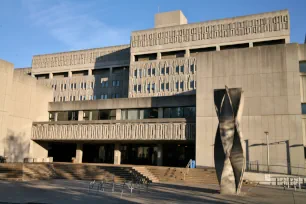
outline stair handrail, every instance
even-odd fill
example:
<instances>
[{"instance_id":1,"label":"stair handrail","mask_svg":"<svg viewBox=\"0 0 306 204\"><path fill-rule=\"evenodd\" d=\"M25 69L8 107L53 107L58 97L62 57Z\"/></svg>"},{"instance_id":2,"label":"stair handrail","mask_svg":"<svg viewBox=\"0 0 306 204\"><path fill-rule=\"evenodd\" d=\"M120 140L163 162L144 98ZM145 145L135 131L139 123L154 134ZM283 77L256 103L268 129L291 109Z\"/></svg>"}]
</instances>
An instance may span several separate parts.
<instances>
[{"instance_id":1,"label":"stair handrail","mask_svg":"<svg viewBox=\"0 0 306 204\"><path fill-rule=\"evenodd\" d=\"M185 180L185 176L188 175L191 163L192 163L192 159L190 159L186 166L184 174L184 182Z\"/></svg>"}]
</instances>

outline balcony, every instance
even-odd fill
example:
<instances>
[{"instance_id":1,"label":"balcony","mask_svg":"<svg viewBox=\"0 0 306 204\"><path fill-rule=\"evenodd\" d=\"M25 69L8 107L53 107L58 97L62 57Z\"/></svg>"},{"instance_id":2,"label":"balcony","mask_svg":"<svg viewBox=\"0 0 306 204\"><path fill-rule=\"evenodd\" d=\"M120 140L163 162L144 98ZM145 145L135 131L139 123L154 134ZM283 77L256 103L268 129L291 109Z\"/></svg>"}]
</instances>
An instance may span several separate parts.
<instances>
[{"instance_id":1,"label":"balcony","mask_svg":"<svg viewBox=\"0 0 306 204\"><path fill-rule=\"evenodd\" d=\"M127 141L136 140L171 141L175 140L180 141L191 141L195 140L195 121L190 121L183 118L173 118L169 119L154 119L132 120L106 120L84 121L71 121L49 122L33 122L32 133L31 140L64 140L93 141L120 141L124 140Z\"/></svg>"}]
</instances>

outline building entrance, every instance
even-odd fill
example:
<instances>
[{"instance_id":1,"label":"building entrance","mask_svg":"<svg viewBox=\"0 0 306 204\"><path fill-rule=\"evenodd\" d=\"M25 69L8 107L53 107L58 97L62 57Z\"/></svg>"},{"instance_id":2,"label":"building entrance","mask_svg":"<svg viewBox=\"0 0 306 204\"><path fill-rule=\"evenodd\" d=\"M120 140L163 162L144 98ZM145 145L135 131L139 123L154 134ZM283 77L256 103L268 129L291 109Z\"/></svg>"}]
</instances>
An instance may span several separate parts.
<instances>
[{"instance_id":1,"label":"building entrance","mask_svg":"<svg viewBox=\"0 0 306 204\"><path fill-rule=\"evenodd\" d=\"M114 144L84 144L83 147L83 162L86 163L114 163Z\"/></svg>"},{"instance_id":2,"label":"building entrance","mask_svg":"<svg viewBox=\"0 0 306 204\"><path fill-rule=\"evenodd\" d=\"M157 147L156 145L152 145L146 144L145 145L139 144L123 144L120 146L121 156L121 164L129 164L148 165L157 165Z\"/></svg>"},{"instance_id":3,"label":"building entrance","mask_svg":"<svg viewBox=\"0 0 306 204\"><path fill-rule=\"evenodd\" d=\"M53 157L53 161L56 162L71 162L73 157L75 157L76 151L76 144L70 143L50 143L48 149L48 157Z\"/></svg>"}]
</instances>

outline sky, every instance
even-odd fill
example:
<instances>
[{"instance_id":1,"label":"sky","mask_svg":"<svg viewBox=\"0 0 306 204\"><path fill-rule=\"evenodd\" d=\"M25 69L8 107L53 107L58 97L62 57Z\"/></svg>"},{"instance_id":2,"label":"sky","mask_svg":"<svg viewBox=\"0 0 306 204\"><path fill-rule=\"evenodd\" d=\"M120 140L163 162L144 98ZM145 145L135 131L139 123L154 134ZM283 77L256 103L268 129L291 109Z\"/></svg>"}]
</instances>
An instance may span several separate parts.
<instances>
[{"instance_id":1,"label":"sky","mask_svg":"<svg viewBox=\"0 0 306 204\"><path fill-rule=\"evenodd\" d=\"M208 0L99 0L0 0L0 58L15 64L15 68L30 67L33 55L43 54L92 48L125 44L130 44L130 35L132 31L154 28L154 16L158 11L163 12L175 10L182 10L189 23L199 22L209 20L253 14L285 9L289 9L291 28L291 42L304 43L306 28L306 0Z\"/></svg>"}]
</instances>

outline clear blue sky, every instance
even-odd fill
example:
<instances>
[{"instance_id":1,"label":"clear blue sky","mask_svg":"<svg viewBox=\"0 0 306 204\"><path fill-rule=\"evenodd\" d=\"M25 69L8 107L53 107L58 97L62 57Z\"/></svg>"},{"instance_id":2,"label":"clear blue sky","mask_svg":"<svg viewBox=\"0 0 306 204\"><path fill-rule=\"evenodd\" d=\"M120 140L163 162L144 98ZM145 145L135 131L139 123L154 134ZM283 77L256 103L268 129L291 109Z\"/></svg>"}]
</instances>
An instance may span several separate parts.
<instances>
[{"instance_id":1,"label":"clear blue sky","mask_svg":"<svg viewBox=\"0 0 306 204\"><path fill-rule=\"evenodd\" d=\"M15 67L30 67L33 55L107 46L123 44L129 44L131 31L136 30L140 30L154 27L154 14L158 12L158 5L160 12L175 10L182 10L189 22L197 22L258 13L284 9L289 9L291 21L291 42L303 43L306 31L306 0L208 0L94 0L1 0L0 5L0 58L15 64Z\"/></svg>"}]
</instances>

